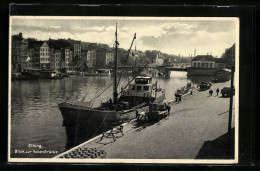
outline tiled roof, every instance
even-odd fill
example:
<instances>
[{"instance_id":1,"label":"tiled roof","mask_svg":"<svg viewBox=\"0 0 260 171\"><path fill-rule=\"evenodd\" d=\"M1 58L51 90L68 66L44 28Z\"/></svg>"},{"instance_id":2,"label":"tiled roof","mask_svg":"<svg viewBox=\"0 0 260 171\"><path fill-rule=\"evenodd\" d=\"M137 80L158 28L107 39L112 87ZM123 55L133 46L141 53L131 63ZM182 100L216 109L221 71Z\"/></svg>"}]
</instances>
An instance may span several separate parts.
<instances>
[{"instance_id":1,"label":"tiled roof","mask_svg":"<svg viewBox=\"0 0 260 171\"><path fill-rule=\"evenodd\" d=\"M193 59L191 60L193 61L215 61L214 57L211 55L198 55Z\"/></svg>"},{"instance_id":2,"label":"tiled roof","mask_svg":"<svg viewBox=\"0 0 260 171\"><path fill-rule=\"evenodd\" d=\"M227 61L227 59L223 58L215 58L211 55L200 55L196 56L193 60L192 58L192 61L215 61L217 63L226 63Z\"/></svg>"}]
</instances>

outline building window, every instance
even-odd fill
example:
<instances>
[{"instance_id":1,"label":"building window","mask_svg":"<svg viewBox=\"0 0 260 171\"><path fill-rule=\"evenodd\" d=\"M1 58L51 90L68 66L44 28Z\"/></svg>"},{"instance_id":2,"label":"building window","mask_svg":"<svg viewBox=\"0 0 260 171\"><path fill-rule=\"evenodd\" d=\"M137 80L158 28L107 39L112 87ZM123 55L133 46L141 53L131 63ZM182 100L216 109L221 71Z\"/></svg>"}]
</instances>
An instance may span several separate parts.
<instances>
[{"instance_id":1,"label":"building window","mask_svg":"<svg viewBox=\"0 0 260 171\"><path fill-rule=\"evenodd\" d=\"M141 86L137 86L137 91L142 90L142 87Z\"/></svg>"},{"instance_id":2,"label":"building window","mask_svg":"<svg viewBox=\"0 0 260 171\"><path fill-rule=\"evenodd\" d=\"M143 89L145 91L149 91L149 86L144 86Z\"/></svg>"}]
</instances>

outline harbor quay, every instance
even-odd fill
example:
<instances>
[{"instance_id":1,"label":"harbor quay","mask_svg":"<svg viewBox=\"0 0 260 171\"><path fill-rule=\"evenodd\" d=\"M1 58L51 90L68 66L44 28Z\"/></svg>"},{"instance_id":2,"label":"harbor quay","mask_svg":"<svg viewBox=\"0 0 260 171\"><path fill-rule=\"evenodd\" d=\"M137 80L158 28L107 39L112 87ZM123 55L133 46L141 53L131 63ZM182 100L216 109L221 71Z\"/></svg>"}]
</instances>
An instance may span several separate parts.
<instances>
[{"instance_id":1,"label":"harbor quay","mask_svg":"<svg viewBox=\"0 0 260 171\"><path fill-rule=\"evenodd\" d=\"M173 99L168 103L171 106L170 115L158 121L152 121L146 122L134 119L127 123L123 124L123 131L113 135L109 134L99 135L63 153L56 156L55 158L88 158L127 159L212 159L210 158L220 159L234 158L234 128L235 112L233 103L232 118L232 135L229 140L227 134L228 130L229 98L225 98L216 93L217 88L230 87L230 81L212 84L213 95L209 97L209 90L201 91L193 89L192 93L189 92L181 98L181 102L175 102L173 93ZM85 156L82 151L86 151Z\"/></svg>"}]
</instances>

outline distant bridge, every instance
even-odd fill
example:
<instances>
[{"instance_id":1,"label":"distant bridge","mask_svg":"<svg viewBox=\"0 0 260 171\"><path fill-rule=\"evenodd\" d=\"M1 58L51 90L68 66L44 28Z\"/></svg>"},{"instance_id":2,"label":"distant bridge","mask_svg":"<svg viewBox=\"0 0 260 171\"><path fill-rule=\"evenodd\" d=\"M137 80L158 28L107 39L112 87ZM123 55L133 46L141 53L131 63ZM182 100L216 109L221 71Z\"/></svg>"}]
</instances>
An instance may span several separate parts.
<instances>
[{"instance_id":1,"label":"distant bridge","mask_svg":"<svg viewBox=\"0 0 260 171\"><path fill-rule=\"evenodd\" d=\"M146 67L140 66L141 67L127 66L118 66L118 69L121 70L130 71L137 70L139 71L145 69L143 68L152 69L157 69L164 73L164 75L169 75L169 72L172 71L183 71L187 72L187 67L170 66L150 66Z\"/></svg>"}]
</instances>

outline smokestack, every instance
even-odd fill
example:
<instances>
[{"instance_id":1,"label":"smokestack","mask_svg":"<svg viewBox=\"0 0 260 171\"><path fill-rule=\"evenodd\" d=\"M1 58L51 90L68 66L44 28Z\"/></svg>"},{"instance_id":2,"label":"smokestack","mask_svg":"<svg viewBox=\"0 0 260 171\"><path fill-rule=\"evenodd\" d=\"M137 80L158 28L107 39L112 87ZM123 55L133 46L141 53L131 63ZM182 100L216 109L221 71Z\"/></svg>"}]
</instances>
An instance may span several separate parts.
<instances>
[{"instance_id":1,"label":"smokestack","mask_svg":"<svg viewBox=\"0 0 260 171\"><path fill-rule=\"evenodd\" d=\"M19 38L23 38L22 35L22 33L19 33Z\"/></svg>"}]
</instances>

